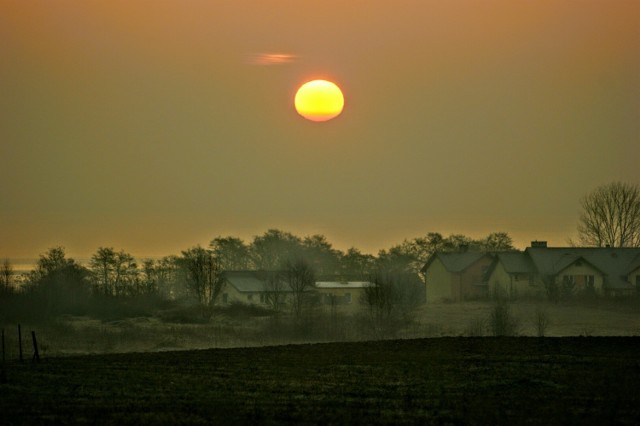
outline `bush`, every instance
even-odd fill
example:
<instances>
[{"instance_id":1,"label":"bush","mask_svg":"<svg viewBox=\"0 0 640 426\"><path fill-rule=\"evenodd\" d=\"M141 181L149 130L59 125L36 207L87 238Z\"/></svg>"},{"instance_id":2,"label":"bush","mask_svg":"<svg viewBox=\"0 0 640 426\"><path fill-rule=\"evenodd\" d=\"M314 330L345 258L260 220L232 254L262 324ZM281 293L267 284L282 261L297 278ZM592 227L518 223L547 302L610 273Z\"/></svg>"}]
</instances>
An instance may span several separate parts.
<instances>
[{"instance_id":1,"label":"bush","mask_svg":"<svg viewBox=\"0 0 640 426\"><path fill-rule=\"evenodd\" d=\"M464 336L471 337L479 337L485 335L486 323L482 318L474 318L469 321L464 331Z\"/></svg>"},{"instance_id":2,"label":"bush","mask_svg":"<svg viewBox=\"0 0 640 426\"><path fill-rule=\"evenodd\" d=\"M550 324L550 320L547 311L543 308L537 306L535 313L534 320L534 324L536 328L537 336L540 337L544 337L547 330Z\"/></svg>"},{"instance_id":3,"label":"bush","mask_svg":"<svg viewBox=\"0 0 640 426\"><path fill-rule=\"evenodd\" d=\"M509 304L505 300L500 300L494 307L490 315L489 321L491 330L494 336L513 336L517 335L519 326L518 320L511 312Z\"/></svg>"}]
</instances>

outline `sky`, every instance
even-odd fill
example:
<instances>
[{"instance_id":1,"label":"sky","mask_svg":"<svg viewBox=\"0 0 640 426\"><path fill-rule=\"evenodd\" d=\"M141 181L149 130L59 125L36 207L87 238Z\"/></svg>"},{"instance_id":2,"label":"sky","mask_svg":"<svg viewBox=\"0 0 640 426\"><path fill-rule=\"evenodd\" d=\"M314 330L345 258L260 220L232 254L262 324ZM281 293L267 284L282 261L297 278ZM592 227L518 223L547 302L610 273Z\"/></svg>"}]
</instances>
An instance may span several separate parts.
<instances>
[{"instance_id":1,"label":"sky","mask_svg":"<svg viewBox=\"0 0 640 426\"><path fill-rule=\"evenodd\" d=\"M115 247L139 256L164 256L231 234L247 241L273 227L300 235L323 234L342 251L354 246L369 254L430 232L460 233L477 239L495 231L509 232L518 248L525 248L531 240L545 240L557 247L575 237L580 197L599 186L616 180L640 184L640 2L633 0L495 1L473 0L324 1L274 0L92 0L0 0L0 257L33 258L54 246L64 246L71 256L88 257L100 247ZM300 84L318 78L330 79L342 88L346 102L341 116L321 124L305 120L294 110L293 97Z\"/></svg>"}]
</instances>

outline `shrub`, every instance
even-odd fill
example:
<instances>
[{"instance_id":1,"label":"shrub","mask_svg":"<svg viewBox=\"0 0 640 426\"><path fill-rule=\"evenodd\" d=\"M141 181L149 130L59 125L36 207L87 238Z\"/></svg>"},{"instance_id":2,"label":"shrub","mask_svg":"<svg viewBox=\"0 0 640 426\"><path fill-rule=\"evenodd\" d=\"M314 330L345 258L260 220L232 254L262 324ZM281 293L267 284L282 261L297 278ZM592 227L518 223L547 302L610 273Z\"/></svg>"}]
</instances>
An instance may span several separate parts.
<instances>
[{"instance_id":1,"label":"shrub","mask_svg":"<svg viewBox=\"0 0 640 426\"><path fill-rule=\"evenodd\" d=\"M494 307L490 315L489 322L492 333L495 336L512 336L517 335L519 326L517 318L511 313L510 306L506 301L500 299Z\"/></svg>"},{"instance_id":2,"label":"shrub","mask_svg":"<svg viewBox=\"0 0 640 426\"><path fill-rule=\"evenodd\" d=\"M550 324L550 319L547 312L544 308L537 307L534 315L534 324L536 328L537 336L540 337L544 337L548 328Z\"/></svg>"},{"instance_id":3,"label":"shrub","mask_svg":"<svg viewBox=\"0 0 640 426\"><path fill-rule=\"evenodd\" d=\"M469 321L464 331L464 336L473 337L477 337L484 336L486 327L486 322L481 318L474 318Z\"/></svg>"}]
</instances>

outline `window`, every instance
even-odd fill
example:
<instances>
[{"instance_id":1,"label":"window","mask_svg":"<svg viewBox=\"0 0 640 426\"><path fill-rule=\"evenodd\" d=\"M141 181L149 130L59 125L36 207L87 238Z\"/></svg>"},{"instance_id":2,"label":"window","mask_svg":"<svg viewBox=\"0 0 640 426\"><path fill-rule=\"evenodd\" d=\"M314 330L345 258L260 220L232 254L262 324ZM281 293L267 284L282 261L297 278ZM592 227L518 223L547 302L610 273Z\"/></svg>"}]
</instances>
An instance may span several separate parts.
<instances>
[{"instance_id":1,"label":"window","mask_svg":"<svg viewBox=\"0 0 640 426\"><path fill-rule=\"evenodd\" d=\"M351 295L350 293L346 293L344 297L346 303L349 304L351 303L352 299L351 300Z\"/></svg>"},{"instance_id":2,"label":"window","mask_svg":"<svg viewBox=\"0 0 640 426\"><path fill-rule=\"evenodd\" d=\"M587 275L586 277L585 284L586 288L590 290L593 290L595 287L595 279L594 275Z\"/></svg>"},{"instance_id":3,"label":"window","mask_svg":"<svg viewBox=\"0 0 640 426\"><path fill-rule=\"evenodd\" d=\"M266 298L264 293L261 293L260 296L260 301L261 303L265 303Z\"/></svg>"},{"instance_id":4,"label":"window","mask_svg":"<svg viewBox=\"0 0 640 426\"><path fill-rule=\"evenodd\" d=\"M224 303L228 303L228 294L226 293L224 293L222 297L223 304Z\"/></svg>"},{"instance_id":5,"label":"window","mask_svg":"<svg viewBox=\"0 0 640 426\"><path fill-rule=\"evenodd\" d=\"M253 300L253 294L248 294L247 297L248 300L251 301Z\"/></svg>"}]
</instances>

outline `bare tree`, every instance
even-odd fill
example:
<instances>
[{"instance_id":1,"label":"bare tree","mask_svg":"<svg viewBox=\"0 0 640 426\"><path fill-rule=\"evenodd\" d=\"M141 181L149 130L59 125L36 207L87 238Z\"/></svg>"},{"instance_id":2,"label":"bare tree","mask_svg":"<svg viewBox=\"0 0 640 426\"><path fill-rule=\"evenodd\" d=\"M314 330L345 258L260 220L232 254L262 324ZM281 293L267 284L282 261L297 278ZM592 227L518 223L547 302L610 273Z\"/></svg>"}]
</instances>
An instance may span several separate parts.
<instances>
[{"instance_id":1,"label":"bare tree","mask_svg":"<svg viewBox=\"0 0 640 426\"><path fill-rule=\"evenodd\" d=\"M291 289L292 293L292 304L293 312L296 317L300 317L302 313L309 296L309 291L313 289L315 284L315 273L312 267L302 258L297 259L292 261L290 260L286 262L285 271L283 272L287 283Z\"/></svg>"},{"instance_id":2,"label":"bare tree","mask_svg":"<svg viewBox=\"0 0 640 426\"><path fill-rule=\"evenodd\" d=\"M276 271L266 271L265 288L265 296L267 304L275 311L280 311L286 302L287 285L283 279L282 272Z\"/></svg>"},{"instance_id":3,"label":"bare tree","mask_svg":"<svg viewBox=\"0 0 640 426\"><path fill-rule=\"evenodd\" d=\"M395 288L395 284L392 275L378 273L370 278L370 285L365 286L361 301L374 325L379 326L390 321L395 311L398 299L398 293Z\"/></svg>"},{"instance_id":4,"label":"bare tree","mask_svg":"<svg viewBox=\"0 0 640 426\"><path fill-rule=\"evenodd\" d=\"M100 247L90 260L90 268L92 275L95 290L99 293L109 296L119 296L132 295L139 292L138 286L139 282L139 272L137 264L131 254L127 253L123 250L115 252L113 248L108 248Z\"/></svg>"},{"instance_id":5,"label":"bare tree","mask_svg":"<svg viewBox=\"0 0 640 426\"><path fill-rule=\"evenodd\" d=\"M0 295L6 294L10 294L13 290L13 279L14 271L12 265L8 259L5 259L0 267Z\"/></svg>"},{"instance_id":6,"label":"bare tree","mask_svg":"<svg viewBox=\"0 0 640 426\"><path fill-rule=\"evenodd\" d=\"M386 334L392 334L402 327L411 323L414 319L415 311L421 303L422 298L420 294L422 284L418 278L412 274L384 271L379 271L370 278L370 285L364 288L361 303L365 309L371 328L378 337L382 337Z\"/></svg>"},{"instance_id":7,"label":"bare tree","mask_svg":"<svg viewBox=\"0 0 640 426\"><path fill-rule=\"evenodd\" d=\"M600 187L583 197L581 201L582 213L579 220L578 229L579 240L582 245L600 247L608 246L613 247L640 247L640 189L635 185L619 182L614 182Z\"/></svg>"},{"instance_id":8,"label":"bare tree","mask_svg":"<svg viewBox=\"0 0 640 426\"><path fill-rule=\"evenodd\" d=\"M224 279L222 275L222 271L212 254L212 253L199 246L198 246L182 252L181 262L184 268L187 280L187 287L195 296L203 308L203 317L210 317L216 301L224 288Z\"/></svg>"}]
</instances>

